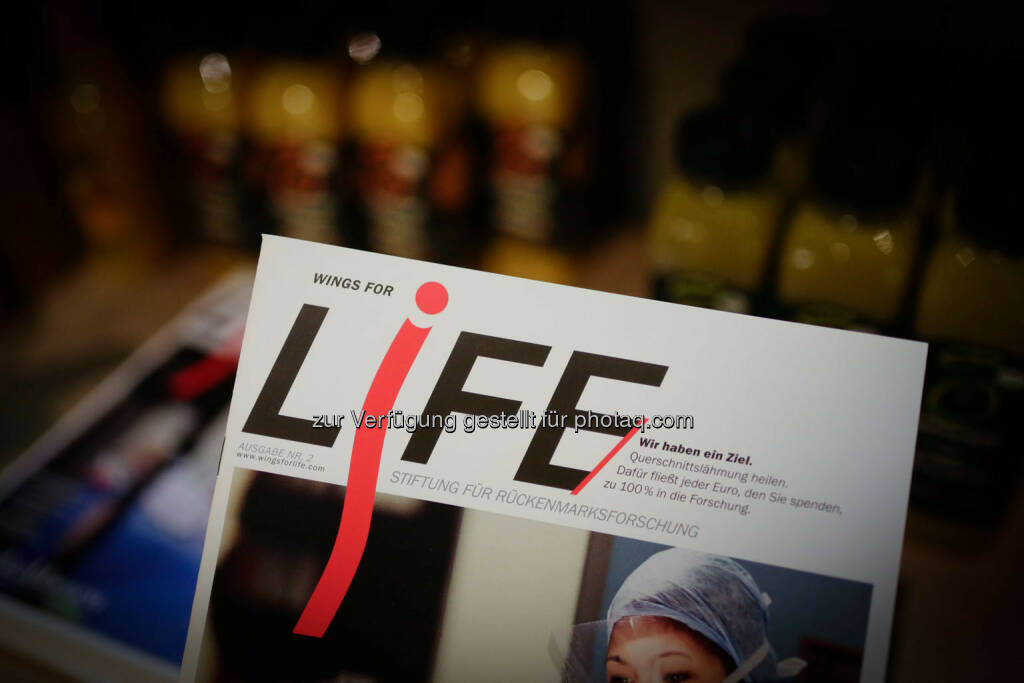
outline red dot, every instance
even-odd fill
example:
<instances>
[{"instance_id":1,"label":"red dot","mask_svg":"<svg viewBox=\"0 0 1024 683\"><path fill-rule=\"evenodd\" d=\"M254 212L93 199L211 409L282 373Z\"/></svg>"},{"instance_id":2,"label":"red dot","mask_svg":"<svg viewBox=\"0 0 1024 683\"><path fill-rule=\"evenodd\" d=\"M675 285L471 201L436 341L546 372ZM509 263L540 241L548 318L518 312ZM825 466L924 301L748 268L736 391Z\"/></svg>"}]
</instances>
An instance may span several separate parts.
<instances>
[{"instance_id":1,"label":"red dot","mask_svg":"<svg viewBox=\"0 0 1024 683\"><path fill-rule=\"evenodd\" d=\"M417 305L422 312L429 315L433 315L441 312L446 308L448 301L448 293L444 286L437 282L428 282L421 285L417 291L415 299Z\"/></svg>"}]
</instances>

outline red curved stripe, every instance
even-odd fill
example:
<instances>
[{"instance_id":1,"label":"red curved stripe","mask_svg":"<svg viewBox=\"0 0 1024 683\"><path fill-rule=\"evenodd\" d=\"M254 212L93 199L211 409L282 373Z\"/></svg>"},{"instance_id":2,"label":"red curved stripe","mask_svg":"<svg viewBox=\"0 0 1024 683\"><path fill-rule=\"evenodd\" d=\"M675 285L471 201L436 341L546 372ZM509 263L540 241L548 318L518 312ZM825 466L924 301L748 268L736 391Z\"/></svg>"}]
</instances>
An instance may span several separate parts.
<instances>
[{"instance_id":1,"label":"red curved stripe","mask_svg":"<svg viewBox=\"0 0 1024 683\"><path fill-rule=\"evenodd\" d=\"M335 543L323 573L293 630L295 634L322 637L345 597L363 555L368 537L383 445L388 426L369 428L364 425L358 428L355 435L341 520ZM408 372L431 328L420 328L407 319L393 340L372 382L363 405L364 415L385 415L393 408L395 400Z\"/></svg>"}]
</instances>

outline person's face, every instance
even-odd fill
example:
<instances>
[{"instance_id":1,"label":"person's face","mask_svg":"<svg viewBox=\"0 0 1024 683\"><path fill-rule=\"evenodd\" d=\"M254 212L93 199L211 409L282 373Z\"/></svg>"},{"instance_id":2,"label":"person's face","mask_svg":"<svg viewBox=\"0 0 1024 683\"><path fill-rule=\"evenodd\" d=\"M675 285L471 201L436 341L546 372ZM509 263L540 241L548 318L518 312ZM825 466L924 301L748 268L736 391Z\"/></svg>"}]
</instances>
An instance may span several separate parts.
<instances>
[{"instance_id":1,"label":"person's face","mask_svg":"<svg viewBox=\"0 0 1024 683\"><path fill-rule=\"evenodd\" d=\"M608 683L721 683L727 675L724 663L703 638L669 619L658 617L630 617L615 623L610 640L606 665Z\"/></svg>"}]
</instances>

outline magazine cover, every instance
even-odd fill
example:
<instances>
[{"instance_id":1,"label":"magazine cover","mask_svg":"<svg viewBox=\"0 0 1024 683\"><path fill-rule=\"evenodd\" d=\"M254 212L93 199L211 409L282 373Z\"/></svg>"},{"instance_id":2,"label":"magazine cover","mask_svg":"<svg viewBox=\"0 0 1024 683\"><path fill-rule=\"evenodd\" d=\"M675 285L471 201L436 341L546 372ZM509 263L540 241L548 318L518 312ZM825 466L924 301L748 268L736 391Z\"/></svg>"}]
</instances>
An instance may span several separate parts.
<instances>
[{"instance_id":1,"label":"magazine cover","mask_svg":"<svg viewBox=\"0 0 1024 683\"><path fill-rule=\"evenodd\" d=\"M736 315L499 276L277 237L264 237L229 414L181 673L185 681L778 681L876 681L884 678L926 353L921 343Z\"/></svg>"},{"instance_id":2,"label":"magazine cover","mask_svg":"<svg viewBox=\"0 0 1024 683\"><path fill-rule=\"evenodd\" d=\"M0 482L0 642L40 659L74 677L100 681L175 680L182 655L240 346L253 275L249 268L226 277L150 340L4 472Z\"/></svg>"}]
</instances>

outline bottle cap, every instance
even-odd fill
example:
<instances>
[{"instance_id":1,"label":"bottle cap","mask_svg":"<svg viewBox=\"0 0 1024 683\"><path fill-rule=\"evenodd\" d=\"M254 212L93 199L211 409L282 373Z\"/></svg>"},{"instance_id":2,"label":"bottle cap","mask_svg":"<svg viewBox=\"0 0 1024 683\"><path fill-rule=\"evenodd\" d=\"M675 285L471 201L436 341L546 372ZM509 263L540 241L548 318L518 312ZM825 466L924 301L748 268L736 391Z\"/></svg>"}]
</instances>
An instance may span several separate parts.
<instances>
[{"instance_id":1,"label":"bottle cap","mask_svg":"<svg viewBox=\"0 0 1024 683\"><path fill-rule=\"evenodd\" d=\"M1019 153L1001 147L976 151L972 162L960 184L955 199L955 213L958 230L982 247L998 251L1015 258L1024 257L1024 235L1015 219L1019 189L1016 174L1008 171L1020 163L1021 157Z\"/></svg>"},{"instance_id":2,"label":"bottle cap","mask_svg":"<svg viewBox=\"0 0 1024 683\"><path fill-rule=\"evenodd\" d=\"M697 110L684 117L679 124L676 151L676 161L680 170L687 176L697 181L717 186L724 191L744 189L755 185L767 177L771 171L774 142L765 127L754 115L732 107L719 106Z\"/></svg>"},{"instance_id":3,"label":"bottle cap","mask_svg":"<svg viewBox=\"0 0 1024 683\"><path fill-rule=\"evenodd\" d=\"M814 198L830 209L863 217L875 218L893 215L909 208L918 184L921 168L921 146L901 135L898 129L872 126L852 126L846 125L824 130L813 151L811 163L811 190Z\"/></svg>"},{"instance_id":4,"label":"bottle cap","mask_svg":"<svg viewBox=\"0 0 1024 683\"><path fill-rule=\"evenodd\" d=\"M830 33L820 20L808 17L782 15L759 20L747 33L741 58L726 69L721 79L720 90L726 101L753 107L773 130L784 136L801 134L809 128L813 103L818 96L824 74L835 61L834 46Z\"/></svg>"}]
</instances>

